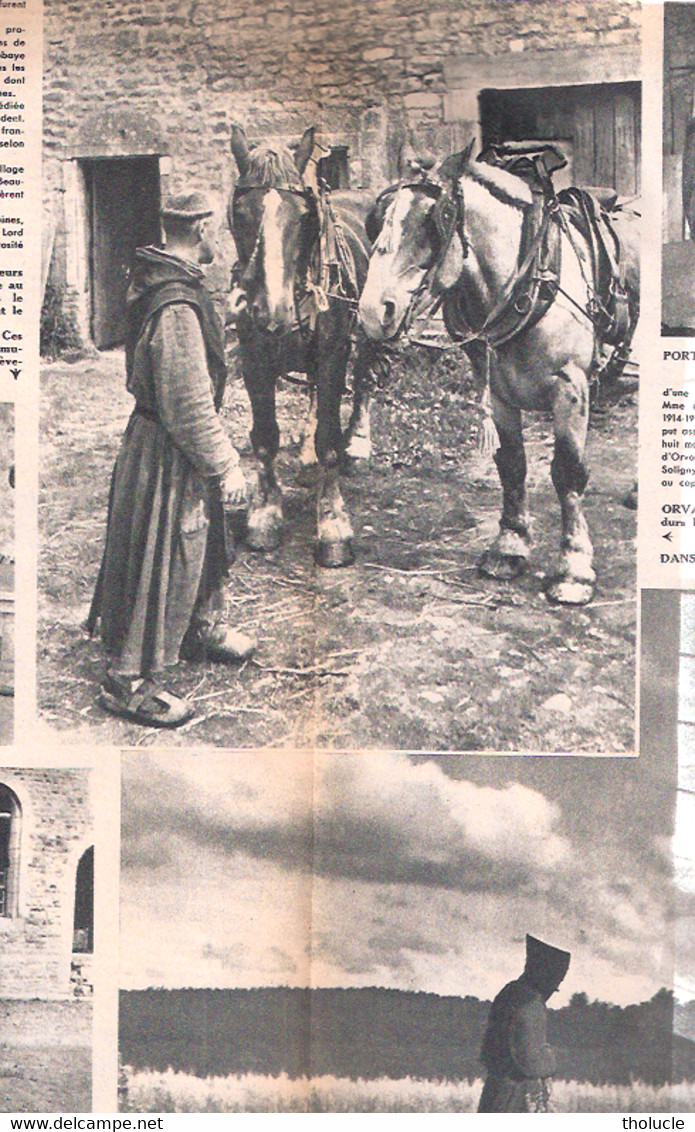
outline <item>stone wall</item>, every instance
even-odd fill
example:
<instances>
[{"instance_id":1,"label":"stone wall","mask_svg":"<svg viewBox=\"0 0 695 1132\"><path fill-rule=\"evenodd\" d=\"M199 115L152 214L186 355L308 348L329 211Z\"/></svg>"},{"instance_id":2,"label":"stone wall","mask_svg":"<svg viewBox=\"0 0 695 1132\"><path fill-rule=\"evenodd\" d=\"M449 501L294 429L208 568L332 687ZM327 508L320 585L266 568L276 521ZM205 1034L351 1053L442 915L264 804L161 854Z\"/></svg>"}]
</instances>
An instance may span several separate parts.
<instances>
[{"instance_id":1,"label":"stone wall","mask_svg":"<svg viewBox=\"0 0 695 1132\"><path fill-rule=\"evenodd\" d=\"M386 111L388 141L405 129L443 134L444 60L451 55L482 57L563 48L590 57L597 48L617 48L639 39L639 5L633 0L377 0L225 0L152 0L138 4L128 0L45 0L44 122L47 189L61 185L55 159L91 152L144 152L159 144L173 156L172 180L176 185L192 173L224 193L231 178L228 143L230 122L237 119L258 136L299 134L312 121L342 141L347 135L371 148L378 171L364 160L358 170L360 184L368 185L383 172L383 118L378 109Z\"/></svg>"},{"instance_id":2,"label":"stone wall","mask_svg":"<svg viewBox=\"0 0 695 1132\"><path fill-rule=\"evenodd\" d=\"M67 284L66 305L83 334L86 322L82 296L87 289L83 211L72 158L160 153L170 159L160 162L163 191L178 191L191 182L208 189L222 214L235 175L229 151L230 124L237 119L253 139L292 139L312 122L319 126L323 142L349 146L351 187L379 189L395 177L398 152L407 133L418 148L443 155L468 141L475 128L475 91L462 114L447 112L447 60L530 56L541 51L549 60L560 48L580 63L639 45L640 4L635 0L342 0L111 0L45 0L44 171L46 225L50 227L54 277ZM231 242L223 230L223 253L233 255ZM542 60L535 85L544 85ZM573 81L571 64L565 82Z\"/></svg>"},{"instance_id":3,"label":"stone wall","mask_svg":"<svg viewBox=\"0 0 695 1132\"><path fill-rule=\"evenodd\" d=\"M91 841L91 819L89 793L89 771L79 769L54 769L40 770L0 768L0 781L15 794L21 807L21 833L18 886L18 914L0 918L0 998L62 998L71 994L71 972L75 877L79 857Z\"/></svg>"}]
</instances>

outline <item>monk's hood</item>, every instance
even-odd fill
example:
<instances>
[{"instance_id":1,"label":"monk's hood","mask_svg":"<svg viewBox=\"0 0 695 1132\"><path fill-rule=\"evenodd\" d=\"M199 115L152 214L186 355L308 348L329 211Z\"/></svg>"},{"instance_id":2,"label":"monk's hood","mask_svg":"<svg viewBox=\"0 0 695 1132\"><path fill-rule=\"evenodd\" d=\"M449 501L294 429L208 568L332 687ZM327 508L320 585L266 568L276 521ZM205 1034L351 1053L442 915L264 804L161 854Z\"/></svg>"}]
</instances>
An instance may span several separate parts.
<instances>
[{"instance_id":1,"label":"monk's hood","mask_svg":"<svg viewBox=\"0 0 695 1132\"><path fill-rule=\"evenodd\" d=\"M126 297L126 304L130 306L151 290L164 284L179 283L190 285L197 285L204 279L204 274L198 266L168 254L164 251L153 247L136 249L135 260Z\"/></svg>"},{"instance_id":2,"label":"monk's hood","mask_svg":"<svg viewBox=\"0 0 695 1132\"><path fill-rule=\"evenodd\" d=\"M550 945L530 935L526 935L526 962L524 972L524 977L546 997L553 993L557 989L567 973L571 957L570 953Z\"/></svg>"}]
</instances>

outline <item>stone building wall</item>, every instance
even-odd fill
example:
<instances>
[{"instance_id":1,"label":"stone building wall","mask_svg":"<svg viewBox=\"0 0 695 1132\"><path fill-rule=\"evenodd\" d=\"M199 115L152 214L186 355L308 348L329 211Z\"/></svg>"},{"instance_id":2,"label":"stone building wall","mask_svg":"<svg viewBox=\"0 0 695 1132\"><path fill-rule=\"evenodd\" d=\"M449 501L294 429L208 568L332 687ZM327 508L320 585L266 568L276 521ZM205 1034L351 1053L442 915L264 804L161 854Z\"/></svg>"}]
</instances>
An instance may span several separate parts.
<instances>
[{"instance_id":1,"label":"stone building wall","mask_svg":"<svg viewBox=\"0 0 695 1132\"><path fill-rule=\"evenodd\" d=\"M536 51L573 50L590 58L597 48L615 50L639 40L639 5L632 0L378 0L238 0L142 0L108 0L96 6L87 0L46 0L45 11L44 127L47 189L61 185L55 160L94 145L105 152L121 152L124 140L143 151L157 138L174 159L174 183L194 171L214 188L229 189L229 124L235 119L260 136L298 134L312 121L338 137L379 134L379 107L387 113L390 128L425 130L443 125L446 59L451 56L487 57ZM360 184L370 186L376 173L367 161L361 169ZM119 110L125 115L128 138L120 136Z\"/></svg>"},{"instance_id":2,"label":"stone building wall","mask_svg":"<svg viewBox=\"0 0 695 1132\"><path fill-rule=\"evenodd\" d=\"M80 857L92 841L88 770L78 769L0 769L0 784L9 788L19 801L21 816L16 905L9 916L0 916L0 998L65 998L71 994L71 971L76 868Z\"/></svg>"},{"instance_id":3,"label":"stone building wall","mask_svg":"<svg viewBox=\"0 0 695 1132\"><path fill-rule=\"evenodd\" d=\"M46 242L56 276L68 284L67 301L84 334L88 264L80 261L87 224L79 160L93 156L158 154L163 190L177 191L191 181L208 188L221 213L235 177L229 150L230 123L240 121L253 139L295 138L312 122L320 127L322 141L349 146L351 186L378 190L395 177L399 148L408 133L417 147L441 154L464 144L477 129L476 89L452 100L450 90L460 82L448 61L469 59L483 76L486 60L541 58L531 82L544 86L545 62L561 51L563 82L588 81L580 76L597 58L639 53L640 4L635 0L342 0L111 0L45 0L44 165ZM222 247L228 259L234 252L225 232Z\"/></svg>"}]
</instances>

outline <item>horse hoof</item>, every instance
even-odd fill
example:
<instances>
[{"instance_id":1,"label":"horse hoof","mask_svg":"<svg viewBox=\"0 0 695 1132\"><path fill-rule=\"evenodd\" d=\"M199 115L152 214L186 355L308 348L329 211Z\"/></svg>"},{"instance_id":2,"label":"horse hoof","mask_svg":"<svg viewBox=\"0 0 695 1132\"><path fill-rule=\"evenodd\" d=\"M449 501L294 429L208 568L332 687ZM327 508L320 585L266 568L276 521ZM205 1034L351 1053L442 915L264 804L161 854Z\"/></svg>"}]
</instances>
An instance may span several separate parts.
<instances>
[{"instance_id":1,"label":"horse hoof","mask_svg":"<svg viewBox=\"0 0 695 1132\"><path fill-rule=\"evenodd\" d=\"M545 588L546 599L552 604L559 605L585 606L592 600L594 593L594 583L586 580L566 577L548 579Z\"/></svg>"},{"instance_id":2,"label":"horse hoof","mask_svg":"<svg viewBox=\"0 0 695 1132\"><path fill-rule=\"evenodd\" d=\"M307 469L316 469L318 462L313 444L310 450L303 449L301 450L298 462L300 468Z\"/></svg>"},{"instance_id":3,"label":"horse hoof","mask_svg":"<svg viewBox=\"0 0 695 1132\"><path fill-rule=\"evenodd\" d=\"M275 510L270 514L264 512L249 516L247 522L246 536L245 540L248 547L253 551L265 553L276 550L280 546L282 539L282 520Z\"/></svg>"},{"instance_id":4,"label":"horse hoof","mask_svg":"<svg viewBox=\"0 0 695 1132\"><path fill-rule=\"evenodd\" d=\"M282 540L280 532L250 532L247 536L246 543L249 549L254 552L263 553L271 552L279 548Z\"/></svg>"},{"instance_id":5,"label":"horse hoof","mask_svg":"<svg viewBox=\"0 0 695 1132\"><path fill-rule=\"evenodd\" d=\"M346 454L351 460L357 463L368 463L372 455L372 451L371 440L366 436L355 434L352 437L346 449Z\"/></svg>"},{"instance_id":6,"label":"horse hoof","mask_svg":"<svg viewBox=\"0 0 695 1132\"><path fill-rule=\"evenodd\" d=\"M527 567L527 559L520 555L501 555L491 551L485 551L478 564L478 572L483 576L499 580L512 580L522 575Z\"/></svg>"},{"instance_id":7,"label":"horse hoof","mask_svg":"<svg viewBox=\"0 0 695 1132\"><path fill-rule=\"evenodd\" d=\"M320 566L326 568L339 568L351 565L355 562L354 544L352 539L338 540L330 540L322 539L316 544L315 557L316 563Z\"/></svg>"}]
</instances>

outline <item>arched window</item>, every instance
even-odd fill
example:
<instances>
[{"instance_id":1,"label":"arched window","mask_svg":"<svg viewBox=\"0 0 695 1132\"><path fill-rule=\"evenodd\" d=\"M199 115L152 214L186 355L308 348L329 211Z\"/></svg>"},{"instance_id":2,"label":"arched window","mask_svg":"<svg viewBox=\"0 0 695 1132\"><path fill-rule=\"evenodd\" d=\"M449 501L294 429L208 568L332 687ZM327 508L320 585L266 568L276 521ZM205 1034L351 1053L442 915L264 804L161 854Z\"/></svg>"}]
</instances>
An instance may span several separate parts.
<instances>
[{"instance_id":1,"label":"arched window","mask_svg":"<svg viewBox=\"0 0 695 1132\"><path fill-rule=\"evenodd\" d=\"M15 795L8 787L0 783L0 917L12 917L17 915L18 905L18 884L21 808Z\"/></svg>"},{"instance_id":2,"label":"arched window","mask_svg":"<svg viewBox=\"0 0 695 1132\"><path fill-rule=\"evenodd\" d=\"M78 863L76 874L74 923L73 928L73 952L88 953L93 952L93 898L94 876L94 849L92 845L83 853Z\"/></svg>"}]
</instances>

